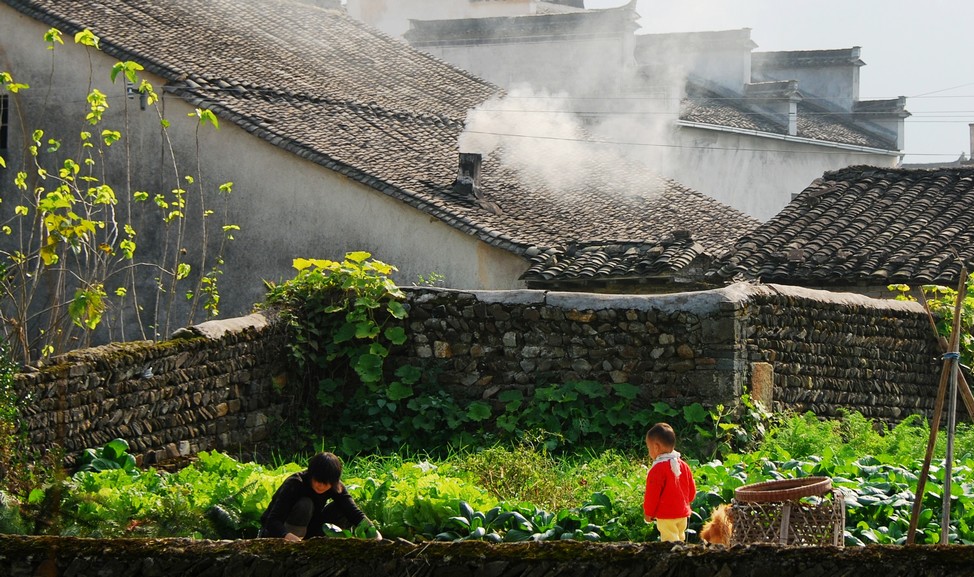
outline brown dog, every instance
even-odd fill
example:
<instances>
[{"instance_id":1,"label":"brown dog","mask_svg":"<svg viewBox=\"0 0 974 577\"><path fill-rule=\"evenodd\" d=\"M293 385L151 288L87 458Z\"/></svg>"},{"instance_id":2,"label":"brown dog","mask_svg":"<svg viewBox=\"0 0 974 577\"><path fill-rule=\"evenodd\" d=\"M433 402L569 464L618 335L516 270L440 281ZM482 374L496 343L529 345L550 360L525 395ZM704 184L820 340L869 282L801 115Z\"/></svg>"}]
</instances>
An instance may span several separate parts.
<instances>
[{"instance_id":1,"label":"brown dog","mask_svg":"<svg viewBox=\"0 0 974 577\"><path fill-rule=\"evenodd\" d=\"M708 543L730 546L731 538L733 527L733 521L730 510L730 505L722 504L715 509L712 514L710 520L705 523L700 532L701 539Z\"/></svg>"}]
</instances>

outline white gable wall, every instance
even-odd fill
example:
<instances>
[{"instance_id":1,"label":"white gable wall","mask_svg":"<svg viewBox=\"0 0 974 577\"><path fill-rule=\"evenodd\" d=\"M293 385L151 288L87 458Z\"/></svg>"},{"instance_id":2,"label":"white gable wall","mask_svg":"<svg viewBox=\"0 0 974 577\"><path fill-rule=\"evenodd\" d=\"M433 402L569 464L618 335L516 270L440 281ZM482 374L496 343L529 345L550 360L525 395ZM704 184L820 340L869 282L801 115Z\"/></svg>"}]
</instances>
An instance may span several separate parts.
<instances>
[{"instance_id":1,"label":"white gable wall","mask_svg":"<svg viewBox=\"0 0 974 577\"><path fill-rule=\"evenodd\" d=\"M767 66L760 70L755 70L754 81L775 80L798 80L800 92L817 105L832 108L839 108L846 111L852 111L854 105L859 99L859 90L860 64L843 64L845 65L775 67Z\"/></svg>"},{"instance_id":2,"label":"white gable wall","mask_svg":"<svg viewBox=\"0 0 974 577\"><path fill-rule=\"evenodd\" d=\"M777 138L724 130L719 127L697 128L683 124L675 135L679 148L652 149L659 166L666 166L665 175L762 221L770 219L783 209L792 198L825 172L853 165L897 166L898 156L869 152L858 152L853 148L823 146L821 142L805 142L800 138Z\"/></svg>"},{"instance_id":3,"label":"white gable wall","mask_svg":"<svg viewBox=\"0 0 974 577\"><path fill-rule=\"evenodd\" d=\"M534 92L555 94L566 92L579 97L617 92L624 87L631 64L631 47L626 38L551 38L539 42L470 44L459 46L421 46L417 48L500 86L510 89L525 85L530 85Z\"/></svg>"},{"instance_id":4,"label":"white gable wall","mask_svg":"<svg viewBox=\"0 0 974 577\"><path fill-rule=\"evenodd\" d=\"M347 0L346 9L351 17L366 23L394 37L399 37L409 29L409 19L425 20L471 18L525 15L533 12L535 0Z\"/></svg>"}]
</instances>

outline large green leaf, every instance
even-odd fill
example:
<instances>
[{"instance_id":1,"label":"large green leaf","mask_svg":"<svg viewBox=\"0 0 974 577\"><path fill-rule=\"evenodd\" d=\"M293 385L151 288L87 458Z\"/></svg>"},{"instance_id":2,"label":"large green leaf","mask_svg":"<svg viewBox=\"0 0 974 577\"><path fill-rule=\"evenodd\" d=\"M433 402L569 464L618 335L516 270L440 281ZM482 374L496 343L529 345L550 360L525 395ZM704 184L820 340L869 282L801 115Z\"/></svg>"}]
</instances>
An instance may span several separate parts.
<instances>
[{"instance_id":1,"label":"large green leaf","mask_svg":"<svg viewBox=\"0 0 974 577\"><path fill-rule=\"evenodd\" d=\"M345 258L350 261L357 263L362 263L369 259L372 256L371 253L363 251L347 252Z\"/></svg>"},{"instance_id":2,"label":"large green leaf","mask_svg":"<svg viewBox=\"0 0 974 577\"><path fill-rule=\"evenodd\" d=\"M390 400L397 401L411 397L414 393L411 386L394 380L389 386L387 390L387 395Z\"/></svg>"},{"instance_id":3,"label":"large green leaf","mask_svg":"<svg viewBox=\"0 0 974 577\"><path fill-rule=\"evenodd\" d=\"M406 342L407 338L405 330L401 327L391 327L386 329L384 333L385 337L393 344L400 345Z\"/></svg>"},{"instance_id":4,"label":"large green leaf","mask_svg":"<svg viewBox=\"0 0 974 577\"><path fill-rule=\"evenodd\" d=\"M489 419L492 413L490 405L482 401L475 401L468 406L467 413L467 417L471 420L477 422L483 421Z\"/></svg>"},{"instance_id":5,"label":"large green leaf","mask_svg":"<svg viewBox=\"0 0 974 577\"><path fill-rule=\"evenodd\" d=\"M684 407L683 411L685 420L690 424L699 423L703 423L707 421L709 414L705 408L699 403L694 403Z\"/></svg>"},{"instance_id":6,"label":"large green leaf","mask_svg":"<svg viewBox=\"0 0 974 577\"><path fill-rule=\"evenodd\" d=\"M127 441L121 438L116 438L105 445L102 450L102 457L111 460L117 460L130 449Z\"/></svg>"},{"instance_id":7,"label":"large green leaf","mask_svg":"<svg viewBox=\"0 0 974 577\"><path fill-rule=\"evenodd\" d=\"M614 383L612 387L615 393L619 396L626 399L631 400L635 399L640 391L640 387L627 383Z\"/></svg>"},{"instance_id":8,"label":"large green leaf","mask_svg":"<svg viewBox=\"0 0 974 577\"><path fill-rule=\"evenodd\" d=\"M395 374L404 384L414 384L418 382L422 376L422 370L417 367L410 365L403 365L396 369Z\"/></svg>"},{"instance_id":9,"label":"large green leaf","mask_svg":"<svg viewBox=\"0 0 974 577\"><path fill-rule=\"evenodd\" d=\"M359 357L355 363L354 369L364 383L375 383L381 381L382 377L382 372L383 358L377 355L371 354L364 354Z\"/></svg>"},{"instance_id":10,"label":"large green leaf","mask_svg":"<svg viewBox=\"0 0 974 577\"><path fill-rule=\"evenodd\" d=\"M339 344L352 340L356 334L356 324L346 322L335 332L332 338L334 343Z\"/></svg>"}]
</instances>

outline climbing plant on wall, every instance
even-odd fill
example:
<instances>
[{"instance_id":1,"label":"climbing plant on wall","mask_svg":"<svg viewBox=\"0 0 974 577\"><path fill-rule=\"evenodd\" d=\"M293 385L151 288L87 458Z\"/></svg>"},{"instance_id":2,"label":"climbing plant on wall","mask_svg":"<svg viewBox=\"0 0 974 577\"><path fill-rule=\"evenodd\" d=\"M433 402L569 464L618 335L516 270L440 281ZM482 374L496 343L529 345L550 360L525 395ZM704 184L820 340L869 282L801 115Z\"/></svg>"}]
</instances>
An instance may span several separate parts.
<instances>
[{"instance_id":1,"label":"climbing plant on wall","mask_svg":"<svg viewBox=\"0 0 974 577\"><path fill-rule=\"evenodd\" d=\"M406 335L402 325L392 322L406 318L403 293L389 277L396 267L371 258L370 252L347 252L343 261L296 258L292 264L297 271L296 277L281 284L268 283L267 303L279 308L289 330L289 346L290 356L306 387L302 395L306 407L312 402L329 413L340 413L345 423L364 419L351 419L348 413L365 411L378 406L382 411L389 396L383 373L384 364L390 346L404 344ZM411 378L394 382L393 387L407 387L416 380Z\"/></svg>"},{"instance_id":2,"label":"climbing plant on wall","mask_svg":"<svg viewBox=\"0 0 974 577\"><path fill-rule=\"evenodd\" d=\"M228 199L233 185L227 182L209 191L197 162L195 175L183 173L175 158L169 128L152 85L138 74L144 69L137 62L125 61L111 67L109 87L98 85L93 72L89 72L85 110L75 125L31 128L23 124L33 101L22 97L32 87L16 79L13 72L0 72L0 92L12 104L10 117L18 119L20 149L9 159L18 158L20 166L8 166L7 160L0 156L0 168L14 179L0 181L0 305L3 336L11 343L13 357L23 363L90 343L95 330L103 329L111 339L154 338L168 333L172 322L193 322L200 308L209 317L219 314L218 278L223 266L223 248L238 227L227 222ZM138 95L142 105L155 111L159 125L169 190L136 190L130 168L123 174L109 167L131 166L132 152L125 134L110 122L128 123L128 92ZM51 55L51 78L58 67L55 55L65 43L62 33L53 27L43 36ZM87 29L74 35L74 43L91 57L100 51L99 38ZM199 125L219 126L214 113L199 108L192 115ZM151 231L159 244L148 257L139 234ZM172 319L179 298L190 300L187 320ZM125 108L123 115L109 116L109 109L119 103ZM222 217L224 222L211 226L209 220ZM221 232L216 239L211 230L218 226Z\"/></svg>"},{"instance_id":3,"label":"climbing plant on wall","mask_svg":"<svg viewBox=\"0 0 974 577\"><path fill-rule=\"evenodd\" d=\"M948 339L952 330L954 312L957 296L957 290L947 287L936 285L926 285L916 289L921 291L927 306L934 317L938 334ZM968 276L966 296L961 304L961 327L959 342L961 358L961 364L969 367L974 365L974 302L974 279ZM897 300L917 301L916 292L908 285L902 284L888 285L889 290L898 292Z\"/></svg>"}]
</instances>

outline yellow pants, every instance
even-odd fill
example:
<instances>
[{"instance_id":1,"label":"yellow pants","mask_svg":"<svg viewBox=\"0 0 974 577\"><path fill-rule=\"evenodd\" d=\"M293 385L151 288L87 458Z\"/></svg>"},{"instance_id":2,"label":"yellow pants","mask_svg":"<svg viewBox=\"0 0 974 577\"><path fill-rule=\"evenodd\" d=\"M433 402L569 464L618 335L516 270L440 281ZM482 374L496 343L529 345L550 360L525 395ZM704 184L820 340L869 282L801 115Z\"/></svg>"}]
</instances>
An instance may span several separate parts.
<instances>
[{"instance_id":1,"label":"yellow pants","mask_svg":"<svg viewBox=\"0 0 974 577\"><path fill-rule=\"evenodd\" d=\"M688 518L678 518L676 519L656 519L656 526L661 536L661 541L666 542L676 542L685 541L685 535L687 528Z\"/></svg>"}]
</instances>

